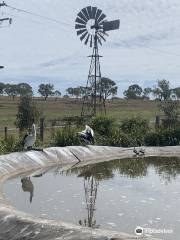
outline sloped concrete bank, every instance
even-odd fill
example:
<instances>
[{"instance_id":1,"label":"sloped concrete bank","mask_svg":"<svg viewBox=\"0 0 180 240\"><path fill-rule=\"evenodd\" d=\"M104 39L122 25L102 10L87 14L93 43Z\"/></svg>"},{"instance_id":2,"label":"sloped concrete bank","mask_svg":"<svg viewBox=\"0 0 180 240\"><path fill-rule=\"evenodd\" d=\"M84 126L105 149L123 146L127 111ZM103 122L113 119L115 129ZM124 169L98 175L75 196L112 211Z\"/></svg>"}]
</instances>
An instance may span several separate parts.
<instances>
[{"instance_id":1,"label":"sloped concrete bank","mask_svg":"<svg viewBox=\"0 0 180 240\"><path fill-rule=\"evenodd\" d=\"M14 153L0 157L0 240L28 240L32 239L37 240L56 240L62 240L60 239L69 240L122 240L143 239L156 240L153 238L139 237L119 232L114 232L103 230L94 230L82 227L72 224L59 221L55 221L40 219L19 211L10 206L6 200L2 190L2 185L5 180L18 174L45 168L59 164L64 168L68 168L74 165L82 165L115 159L130 158L134 156L132 148L119 148L95 146L90 146L88 147L76 147L54 148L50 148L46 149L42 152L34 151L19 153ZM180 146L176 147L150 148L145 148L146 156L176 157L180 157Z\"/></svg>"}]
</instances>

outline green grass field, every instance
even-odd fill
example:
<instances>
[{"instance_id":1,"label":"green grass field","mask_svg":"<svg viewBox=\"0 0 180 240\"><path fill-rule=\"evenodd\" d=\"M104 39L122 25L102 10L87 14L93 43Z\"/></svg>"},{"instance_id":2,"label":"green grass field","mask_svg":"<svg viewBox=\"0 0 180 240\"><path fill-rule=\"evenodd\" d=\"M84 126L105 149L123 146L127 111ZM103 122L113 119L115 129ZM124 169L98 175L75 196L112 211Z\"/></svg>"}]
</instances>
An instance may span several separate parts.
<instances>
[{"instance_id":1,"label":"green grass field","mask_svg":"<svg viewBox=\"0 0 180 240\"><path fill-rule=\"evenodd\" d=\"M129 118L133 116L140 116L151 121L154 121L156 115L160 114L158 107L158 103L155 101L130 100L124 100L118 99L120 100L114 100L113 102L109 100L107 103L107 115L112 117L116 119L120 122L124 119ZM59 99L57 102L53 99L49 99L45 101L41 98L35 98L36 101L44 116L46 121L65 117L72 116L80 116L82 103L80 100L70 99ZM6 97L0 97L0 129L4 129L5 125L9 128L15 128L15 121L18 108L19 98L16 98L13 102L12 98Z\"/></svg>"}]
</instances>

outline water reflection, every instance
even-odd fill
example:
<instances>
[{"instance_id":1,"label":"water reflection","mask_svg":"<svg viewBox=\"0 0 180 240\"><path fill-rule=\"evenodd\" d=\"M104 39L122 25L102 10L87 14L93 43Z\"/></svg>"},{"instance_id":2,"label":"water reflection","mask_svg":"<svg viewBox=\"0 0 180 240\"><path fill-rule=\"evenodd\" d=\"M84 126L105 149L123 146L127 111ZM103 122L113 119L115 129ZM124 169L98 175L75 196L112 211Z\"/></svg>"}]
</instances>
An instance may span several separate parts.
<instances>
[{"instance_id":1,"label":"water reflection","mask_svg":"<svg viewBox=\"0 0 180 240\"><path fill-rule=\"evenodd\" d=\"M117 200L116 205L119 204L117 208L121 208L123 204L127 205L131 200L134 196L128 199L126 197L123 193L123 189L121 193L121 181L123 181L123 177L128 178L131 180L139 179L148 176L150 168L151 169L155 170L156 175L158 175L161 182L168 184L176 179L180 173L180 159L176 158L135 158L133 159L127 159L117 160L90 165L81 167L75 166L66 171L62 171L61 167L56 167L53 171L54 175L69 176L77 176L76 180L77 179L82 179L81 187L83 183L83 192L81 190L78 204L81 210L84 207L80 206L81 200L84 194L85 203L85 213L77 215L75 220L79 225L93 228L99 228L102 222L98 216L98 211L103 211L100 210L101 206L97 204L98 200L98 190L99 192L99 198L101 197L102 207L106 207L103 198L102 200L102 191L99 191L99 188L103 189L103 183L108 181L119 176L118 181L118 190L112 187L112 195L116 194L117 198L115 197L110 199L112 205L115 198ZM151 185L145 185L144 184L140 187L144 186L143 193L142 197L144 198L144 191L147 196L147 199L138 198L138 196L136 196L139 202L135 202L131 205L133 210L136 203L136 209L142 204L152 204L152 201L155 201L157 192L152 188L147 188L145 191L145 186L149 187ZM30 192L30 203L34 195L34 187L30 177L22 178L21 180L23 192ZM47 174L45 172L32 176L37 178ZM120 217L122 214L122 210L117 210ZM57 199L59 206L60 204L60 198ZM133 190L127 190L128 194ZM152 179L151 178L149 184L152 184ZM153 194L154 200L149 193ZM60 207L62 215L62 207ZM133 214L136 216L137 212ZM136 194L140 194L137 191ZM104 196L108 197L106 194ZM154 193L150 192L154 191Z\"/></svg>"},{"instance_id":2,"label":"water reflection","mask_svg":"<svg viewBox=\"0 0 180 240\"><path fill-rule=\"evenodd\" d=\"M164 180L166 182L170 182L176 178L179 173L180 175L180 159L178 158L159 158L152 157L148 158L141 158L114 160L109 162L105 162L92 165L90 165L82 167L77 167L70 169L66 172L67 175L71 175L74 174L79 176L83 176L86 178L92 176L98 181L105 180L113 178L116 173L129 178L141 178L147 176L149 166L150 167L154 167L156 173L160 176L162 181ZM61 172L58 173L62 174Z\"/></svg>"},{"instance_id":3,"label":"water reflection","mask_svg":"<svg viewBox=\"0 0 180 240\"><path fill-rule=\"evenodd\" d=\"M26 177L21 179L22 186L22 190L25 192L29 192L30 194L30 199L29 200L31 204L34 194L34 186L30 178L31 177Z\"/></svg>"},{"instance_id":4,"label":"water reflection","mask_svg":"<svg viewBox=\"0 0 180 240\"><path fill-rule=\"evenodd\" d=\"M87 214L87 218L84 218L82 221L80 218L79 223L82 227L83 226L94 228L98 228L100 226L96 224L96 220L95 215L96 207L97 193L99 182L94 176L90 176L85 174L82 175L82 174L77 177L84 177L84 186L85 198Z\"/></svg>"}]
</instances>

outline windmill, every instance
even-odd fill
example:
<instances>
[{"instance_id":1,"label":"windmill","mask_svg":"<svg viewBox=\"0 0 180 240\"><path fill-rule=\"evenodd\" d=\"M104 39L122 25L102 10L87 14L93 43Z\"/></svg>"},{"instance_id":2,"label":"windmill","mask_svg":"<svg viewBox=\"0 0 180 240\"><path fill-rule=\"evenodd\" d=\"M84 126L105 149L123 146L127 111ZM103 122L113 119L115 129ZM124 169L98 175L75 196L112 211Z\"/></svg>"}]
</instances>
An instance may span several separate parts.
<instances>
[{"instance_id":1,"label":"windmill","mask_svg":"<svg viewBox=\"0 0 180 240\"><path fill-rule=\"evenodd\" d=\"M88 77L86 88L85 87L83 102L81 114L82 117L88 117L95 116L99 110L99 112L105 112L105 107L104 102L102 98L102 94L101 73L100 59L99 50L99 45L106 41L106 37L108 36L107 32L119 29L120 25L120 20L106 21L106 15L101 10L96 7L89 6L84 8L79 12L75 21L75 28L80 39L84 44L92 48L93 48L93 52L91 56L88 56L91 58L91 62Z\"/></svg>"}]
</instances>

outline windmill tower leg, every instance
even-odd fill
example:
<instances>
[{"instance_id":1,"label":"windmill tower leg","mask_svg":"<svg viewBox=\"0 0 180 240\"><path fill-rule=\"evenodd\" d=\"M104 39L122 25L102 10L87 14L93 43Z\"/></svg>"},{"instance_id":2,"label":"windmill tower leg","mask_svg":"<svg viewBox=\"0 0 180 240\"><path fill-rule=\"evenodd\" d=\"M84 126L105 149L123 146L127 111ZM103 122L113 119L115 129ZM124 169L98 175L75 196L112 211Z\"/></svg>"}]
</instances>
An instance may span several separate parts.
<instances>
[{"instance_id":1,"label":"windmill tower leg","mask_svg":"<svg viewBox=\"0 0 180 240\"><path fill-rule=\"evenodd\" d=\"M87 83L85 96L83 102L81 114L82 117L90 117L95 116L99 114L106 113L105 109L105 105L103 104L102 93L101 75L100 58L101 57L103 57L99 55L98 45L97 40L98 42L97 34L97 30L94 37L94 43L93 52L91 56L88 56L91 58L91 62L88 77Z\"/></svg>"}]
</instances>

